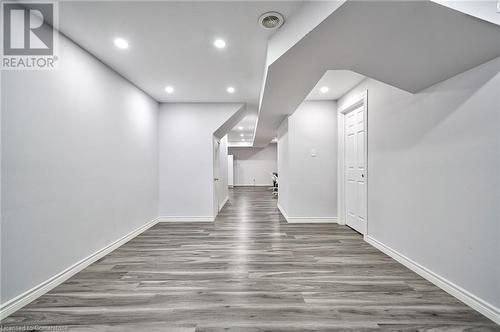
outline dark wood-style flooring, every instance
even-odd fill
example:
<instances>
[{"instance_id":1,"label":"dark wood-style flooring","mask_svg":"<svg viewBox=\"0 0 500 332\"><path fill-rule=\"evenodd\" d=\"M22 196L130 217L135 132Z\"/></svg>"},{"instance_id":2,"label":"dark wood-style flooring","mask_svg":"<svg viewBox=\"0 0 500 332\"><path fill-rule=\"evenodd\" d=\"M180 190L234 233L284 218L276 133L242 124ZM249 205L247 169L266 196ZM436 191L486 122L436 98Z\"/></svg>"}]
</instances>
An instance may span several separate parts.
<instances>
[{"instance_id":1,"label":"dark wood-style flooring","mask_svg":"<svg viewBox=\"0 0 500 332\"><path fill-rule=\"evenodd\" d=\"M160 223L148 230L3 321L4 325L50 325L67 326L69 331L327 331L339 330L364 331L374 330L407 331L500 331L499 327L489 320L363 241L361 236L347 227L334 224L287 224L276 207L276 201L267 188L238 188L230 191L230 200L214 223Z\"/></svg>"}]
</instances>

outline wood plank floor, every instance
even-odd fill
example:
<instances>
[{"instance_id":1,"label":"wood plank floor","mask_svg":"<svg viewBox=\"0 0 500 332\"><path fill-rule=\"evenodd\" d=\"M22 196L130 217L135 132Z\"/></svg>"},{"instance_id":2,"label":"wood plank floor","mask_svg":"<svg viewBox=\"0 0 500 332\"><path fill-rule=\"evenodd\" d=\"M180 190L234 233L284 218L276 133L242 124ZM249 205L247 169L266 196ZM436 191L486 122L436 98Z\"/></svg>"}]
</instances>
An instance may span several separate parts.
<instances>
[{"instance_id":1,"label":"wood plank floor","mask_svg":"<svg viewBox=\"0 0 500 332\"><path fill-rule=\"evenodd\" d=\"M276 201L266 188L238 188L230 191L230 200L214 223L161 223L150 229L3 321L3 325L66 325L69 331L329 331L339 330L366 331L372 330L407 331L500 331L498 326L363 241L362 237L347 227L333 224L287 224L276 207Z\"/></svg>"}]
</instances>

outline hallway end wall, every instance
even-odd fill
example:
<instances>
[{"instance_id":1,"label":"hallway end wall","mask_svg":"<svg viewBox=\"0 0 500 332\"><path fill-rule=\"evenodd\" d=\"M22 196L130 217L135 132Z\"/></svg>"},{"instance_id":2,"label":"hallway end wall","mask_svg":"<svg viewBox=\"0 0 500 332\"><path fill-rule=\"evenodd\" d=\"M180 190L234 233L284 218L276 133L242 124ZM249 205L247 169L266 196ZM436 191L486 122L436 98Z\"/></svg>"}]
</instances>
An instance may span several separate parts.
<instances>
[{"instance_id":1,"label":"hallway end wall","mask_svg":"<svg viewBox=\"0 0 500 332\"><path fill-rule=\"evenodd\" d=\"M251 147L229 147L229 153L233 155L234 179L234 186L272 186L273 184L270 173L277 172L277 149L276 144L272 143L263 148Z\"/></svg>"}]
</instances>

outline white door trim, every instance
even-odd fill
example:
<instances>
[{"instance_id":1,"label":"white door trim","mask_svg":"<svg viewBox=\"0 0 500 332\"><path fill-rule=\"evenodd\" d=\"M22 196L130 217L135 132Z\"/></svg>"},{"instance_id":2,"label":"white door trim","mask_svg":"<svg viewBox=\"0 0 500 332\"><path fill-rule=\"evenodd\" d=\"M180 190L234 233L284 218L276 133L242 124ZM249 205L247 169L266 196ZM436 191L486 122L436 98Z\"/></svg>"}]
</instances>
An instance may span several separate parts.
<instances>
[{"instance_id":1,"label":"white door trim","mask_svg":"<svg viewBox=\"0 0 500 332\"><path fill-rule=\"evenodd\" d=\"M213 170L212 168L213 174L212 178L213 186L213 218L216 218L221 209L219 199L219 195L220 165L220 141L217 137L213 136Z\"/></svg>"},{"instance_id":2,"label":"white door trim","mask_svg":"<svg viewBox=\"0 0 500 332\"><path fill-rule=\"evenodd\" d=\"M361 106L364 106L365 112L365 145L366 189L367 193L366 198L366 216L365 227L363 235L368 235L368 191L369 181L368 158L368 136L369 134L368 129L369 125L368 120L368 90L365 90L351 103L338 110L338 187L338 198L339 216L338 223L346 225L345 204L345 152L344 131L345 115L351 111Z\"/></svg>"}]
</instances>

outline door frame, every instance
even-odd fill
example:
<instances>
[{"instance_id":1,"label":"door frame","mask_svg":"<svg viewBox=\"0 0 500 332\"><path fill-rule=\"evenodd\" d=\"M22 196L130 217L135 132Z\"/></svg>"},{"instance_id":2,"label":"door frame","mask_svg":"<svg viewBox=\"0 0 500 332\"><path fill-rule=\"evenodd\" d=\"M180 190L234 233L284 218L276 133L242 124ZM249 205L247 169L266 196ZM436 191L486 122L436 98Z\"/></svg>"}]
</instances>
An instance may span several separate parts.
<instances>
[{"instance_id":1,"label":"door frame","mask_svg":"<svg viewBox=\"0 0 500 332\"><path fill-rule=\"evenodd\" d=\"M369 181L368 156L368 137L369 133L368 129L369 125L368 120L368 90L365 90L355 98L348 104L338 110L338 175L338 187L337 204L338 208L339 224L346 225L345 186L345 143L344 138L345 118L346 114L361 106L364 106L365 112L365 117L364 121L365 127L365 156L366 178L366 186L365 184L366 192L366 215L363 236L368 236L368 191Z\"/></svg>"},{"instance_id":2,"label":"door frame","mask_svg":"<svg viewBox=\"0 0 500 332\"><path fill-rule=\"evenodd\" d=\"M213 175L212 177L213 187L213 214L214 220L220 211L219 192L219 187L218 189L220 178L220 164L219 155L220 145L220 141L217 137L213 136L213 167L212 171Z\"/></svg>"}]
</instances>

